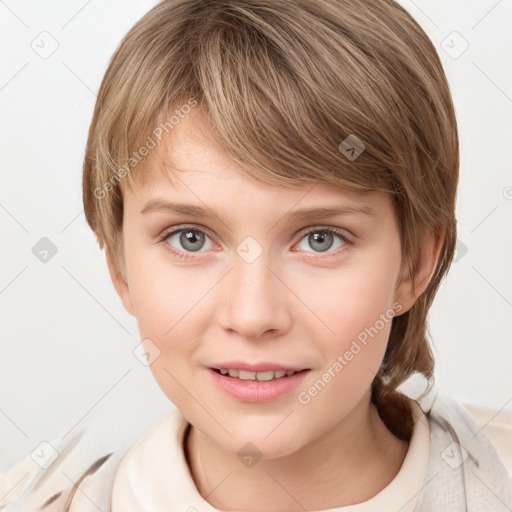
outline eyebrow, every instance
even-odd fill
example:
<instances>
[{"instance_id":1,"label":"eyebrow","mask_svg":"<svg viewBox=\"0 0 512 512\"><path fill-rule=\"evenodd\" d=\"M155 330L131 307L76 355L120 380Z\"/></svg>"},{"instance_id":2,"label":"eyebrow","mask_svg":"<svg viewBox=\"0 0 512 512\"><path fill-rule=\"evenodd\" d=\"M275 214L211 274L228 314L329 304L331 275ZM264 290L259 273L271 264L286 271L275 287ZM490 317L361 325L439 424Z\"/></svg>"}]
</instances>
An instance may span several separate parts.
<instances>
[{"instance_id":1,"label":"eyebrow","mask_svg":"<svg viewBox=\"0 0 512 512\"><path fill-rule=\"evenodd\" d=\"M295 210L283 217L293 220L312 220L350 214L361 214L372 217L376 216L375 211L368 206L358 205L334 205L328 206L309 208L303 208ZM152 199L146 203L145 207L141 210L141 214L145 214L156 211L161 211L197 217L207 218L213 215L220 218L217 212L213 209L191 204L170 202L160 199Z\"/></svg>"}]
</instances>

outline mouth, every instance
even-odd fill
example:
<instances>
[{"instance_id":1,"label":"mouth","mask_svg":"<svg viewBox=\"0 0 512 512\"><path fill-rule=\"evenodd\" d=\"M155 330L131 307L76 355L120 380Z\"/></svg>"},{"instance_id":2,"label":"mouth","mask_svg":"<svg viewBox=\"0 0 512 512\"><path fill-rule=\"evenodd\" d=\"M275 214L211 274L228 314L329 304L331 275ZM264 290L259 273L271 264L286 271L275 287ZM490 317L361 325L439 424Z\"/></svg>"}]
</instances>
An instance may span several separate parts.
<instances>
[{"instance_id":1,"label":"mouth","mask_svg":"<svg viewBox=\"0 0 512 512\"><path fill-rule=\"evenodd\" d=\"M248 381L270 381L284 379L300 373L309 371L309 369L297 370L270 370L258 372L227 368L210 368L215 372L223 376L234 379Z\"/></svg>"},{"instance_id":2,"label":"mouth","mask_svg":"<svg viewBox=\"0 0 512 512\"><path fill-rule=\"evenodd\" d=\"M287 367L278 368L278 364L266 364L252 365L240 363L234 364L220 365L207 368L212 380L214 387L238 401L248 403L260 403L273 401L291 396L291 392L301 384L307 376L310 369L303 369ZM238 368L245 365L245 369Z\"/></svg>"}]
</instances>

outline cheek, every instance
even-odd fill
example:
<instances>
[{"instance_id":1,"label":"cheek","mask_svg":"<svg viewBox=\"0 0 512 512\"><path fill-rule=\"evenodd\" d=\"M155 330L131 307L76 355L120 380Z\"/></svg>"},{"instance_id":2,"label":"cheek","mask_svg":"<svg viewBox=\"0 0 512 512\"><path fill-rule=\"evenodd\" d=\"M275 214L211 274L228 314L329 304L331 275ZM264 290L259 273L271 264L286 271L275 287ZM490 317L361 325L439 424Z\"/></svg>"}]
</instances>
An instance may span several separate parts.
<instances>
[{"instance_id":1,"label":"cheek","mask_svg":"<svg viewBox=\"0 0 512 512\"><path fill-rule=\"evenodd\" d=\"M158 355L151 364L150 368L158 384L171 401L185 411L190 404L190 394L196 395L195 384L190 375L190 369L195 363L195 355L200 344L202 333L206 327L204 309L209 302L204 293L214 286L216 281L210 272L199 273L197 268L188 270L184 267L173 267L162 256L153 258L147 254L143 258L141 253L132 252L132 258L126 262L130 283L130 293L136 316L139 332L142 339L149 339L153 345L153 349Z\"/></svg>"},{"instance_id":2,"label":"cheek","mask_svg":"<svg viewBox=\"0 0 512 512\"><path fill-rule=\"evenodd\" d=\"M322 313L322 318L333 332L323 330L324 335L311 338L317 340L317 346L322 352L322 367L311 376L299 392L296 400L309 411L324 411L327 421L334 423L355 407L369 390L384 356L395 311L393 307L393 295L390 291L386 279L377 286L375 280L367 280L362 275L360 280L352 282L346 280L344 290L330 288L326 294L331 299L319 301L317 305Z\"/></svg>"},{"instance_id":3,"label":"cheek","mask_svg":"<svg viewBox=\"0 0 512 512\"><path fill-rule=\"evenodd\" d=\"M386 340L393 313L393 305L395 301L395 284L398 273L398 265L390 265L383 269L379 268L375 265L367 265L356 268L348 268L332 274L322 282L322 286L311 287L311 283L304 283L303 289L298 292L304 297L308 297L308 306L324 324L322 331L328 341L328 346L334 346L338 349L346 348L346 344L357 337L367 329L371 329L376 338L374 327L383 334L378 339ZM363 333L359 338L365 338Z\"/></svg>"},{"instance_id":4,"label":"cheek","mask_svg":"<svg viewBox=\"0 0 512 512\"><path fill-rule=\"evenodd\" d=\"M395 301L395 284L399 269L399 260L390 259L383 261L373 260L369 264L341 270L325 281L325 286L316 288L315 292L309 295L311 309L322 322L310 323L311 330L309 334L322 352L323 372L318 387L329 381L331 389L341 396L357 398L368 389L380 365L385 352L393 318L401 308ZM300 293L306 293L305 287Z\"/></svg>"},{"instance_id":5,"label":"cheek","mask_svg":"<svg viewBox=\"0 0 512 512\"><path fill-rule=\"evenodd\" d=\"M188 311L193 312L207 289L208 274L191 268L171 263L167 260L164 248L155 248L151 250L139 250L133 245L129 258L127 254L127 268L130 285L130 294L140 329L141 335L150 337L150 334L162 340L170 337L176 326L186 325L189 320Z\"/></svg>"}]
</instances>

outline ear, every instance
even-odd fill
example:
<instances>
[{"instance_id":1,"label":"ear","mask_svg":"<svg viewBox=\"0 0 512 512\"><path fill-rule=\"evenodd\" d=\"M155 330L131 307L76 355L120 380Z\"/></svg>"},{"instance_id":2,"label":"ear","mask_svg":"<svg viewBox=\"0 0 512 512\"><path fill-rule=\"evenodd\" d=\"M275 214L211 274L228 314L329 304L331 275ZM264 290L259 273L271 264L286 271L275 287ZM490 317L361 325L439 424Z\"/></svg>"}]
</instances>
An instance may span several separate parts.
<instances>
[{"instance_id":1,"label":"ear","mask_svg":"<svg viewBox=\"0 0 512 512\"><path fill-rule=\"evenodd\" d=\"M132 303L127 280L121 272L116 264L113 259L110 251L106 247L105 252L108 267L111 278L115 288L126 310L130 315L135 316L134 308Z\"/></svg>"},{"instance_id":2,"label":"ear","mask_svg":"<svg viewBox=\"0 0 512 512\"><path fill-rule=\"evenodd\" d=\"M414 304L418 298L426 289L433 276L444 240L444 232L437 234L430 230L425 237L422 245L419 263L416 271L413 276L404 276L398 284L396 295L396 301L403 306L399 314L407 312Z\"/></svg>"}]
</instances>

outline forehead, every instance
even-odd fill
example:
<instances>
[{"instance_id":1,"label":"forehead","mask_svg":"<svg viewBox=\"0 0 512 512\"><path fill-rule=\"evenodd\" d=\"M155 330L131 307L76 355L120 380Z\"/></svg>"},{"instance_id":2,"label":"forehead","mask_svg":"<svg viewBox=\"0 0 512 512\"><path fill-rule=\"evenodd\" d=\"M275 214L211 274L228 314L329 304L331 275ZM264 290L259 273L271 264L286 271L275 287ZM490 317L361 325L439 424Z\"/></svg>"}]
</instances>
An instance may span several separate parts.
<instances>
[{"instance_id":1,"label":"forehead","mask_svg":"<svg viewBox=\"0 0 512 512\"><path fill-rule=\"evenodd\" d=\"M157 195L213 203L229 201L244 200L274 207L285 205L291 207L296 204L328 202L333 204L342 199L344 204L371 204L380 195L389 195L379 191L342 187L316 181L307 182L303 179L295 182L272 179L272 169L269 169L269 180L251 174L228 155L215 141L205 117L200 111L192 111L153 149L146 159L135 183L135 194L142 200Z\"/></svg>"}]
</instances>

